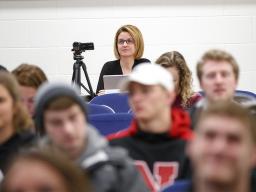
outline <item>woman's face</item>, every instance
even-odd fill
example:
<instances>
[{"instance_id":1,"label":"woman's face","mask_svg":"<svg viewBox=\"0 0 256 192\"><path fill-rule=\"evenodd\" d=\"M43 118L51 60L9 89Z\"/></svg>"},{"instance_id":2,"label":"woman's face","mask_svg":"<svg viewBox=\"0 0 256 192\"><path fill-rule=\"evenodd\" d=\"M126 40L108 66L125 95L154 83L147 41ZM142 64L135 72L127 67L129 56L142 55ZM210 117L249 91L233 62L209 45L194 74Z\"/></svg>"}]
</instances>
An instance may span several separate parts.
<instances>
[{"instance_id":1,"label":"woman's face","mask_svg":"<svg viewBox=\"0 0 256 192\"><path fill-rule=\"evenodd\" d=\"M134 40L131 35L127 32L121 32L118 37L117 42L118 51L120 56L120 58L125 57L134 57L135 51L135 44Z\"/></svg>"},{"instance_id":2,"label":"woman's face","mask_svg":"<svg viewBox=\"0 0 256 192\"><path fill-rule=\"evenodd\" d=\"M0 85L0 129L5 128L3 127L8 127L12 124L13 120L14 110L14 105L13 100L10 94L6 88L2 85Z\"/></svg>"},{"instance_id":3,"label":"woman's face","mask_svg":"<svg viewBox=\"0 0 256 192\"><path fill-rule=\"evenodd\" d=\"M179 94L180 92L179 82L180 82L179 72L177 68L175 67L169 67L167 68L166 68L170 73L172 75L174 84L175 86L175 90L176 94Z\"/></svg>"},{"instance_id":4,"label":"woman's face","mask_svg":"<svg viewBox=\"0 0 256 192\"><path fill-rule=\"evenodd\" d=\"M7 192L63 192L68 192L68 191L62 177L59 172L58 172L50 166L47 164L43 162L35 160L19 160L11 167L7 174L5 180L6 178L5 187Z\"/></svg>"}]
</instances>

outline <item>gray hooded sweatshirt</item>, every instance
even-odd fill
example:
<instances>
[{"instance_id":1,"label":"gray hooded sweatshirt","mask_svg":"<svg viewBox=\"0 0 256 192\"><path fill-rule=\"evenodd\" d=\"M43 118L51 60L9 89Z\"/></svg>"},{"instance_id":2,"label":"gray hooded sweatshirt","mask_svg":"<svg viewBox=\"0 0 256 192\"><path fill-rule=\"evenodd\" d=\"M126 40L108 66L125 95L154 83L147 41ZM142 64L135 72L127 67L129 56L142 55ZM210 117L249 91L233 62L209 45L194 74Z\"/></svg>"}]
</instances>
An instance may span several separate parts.
<instances>
[{"instance_id":1,"label":"gray hooded sweatshirt","mask_svg":"<svg viewBox=\"0 0 256 192\"><path fill-rule=\"evenodd\" d=\"M110 147L107 140L102 136L98 132L95 128L88 124L85 128L86 132L85 140L86 145L84 150L76 161L76 162L88 175L91 180L93 188L95 192L145 192L149 191L139 173L135 167L132 160L128 156L126 151L121 148ZM39 135L44 136L44 138L41 142L41 144L52 144L48 137L44 129L43 114L45 108L49 102L62 96L67 96L73 98L76 102L83 110L87 118L85 103L71 86L64 84L46 84L40 89L36 98L36 114L35 123L39 131Z\"/></svg>"}]
</instances>

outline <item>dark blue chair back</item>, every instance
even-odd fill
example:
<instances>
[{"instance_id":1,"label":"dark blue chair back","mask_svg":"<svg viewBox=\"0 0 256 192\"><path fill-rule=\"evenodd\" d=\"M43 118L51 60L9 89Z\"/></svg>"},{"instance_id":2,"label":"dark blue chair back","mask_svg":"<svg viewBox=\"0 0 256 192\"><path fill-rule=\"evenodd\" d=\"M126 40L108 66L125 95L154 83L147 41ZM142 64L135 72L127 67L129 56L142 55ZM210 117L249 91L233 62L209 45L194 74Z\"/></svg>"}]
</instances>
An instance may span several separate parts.
<instances>
[{"instance_id":1,"label":"dark blue chair back","mask_svg":"<svg viewBox=\"0 0 256 192\"><path fill-rule=\"evenodd\" d=\"M130 109L128 101L128 94L126 93L109 93L111 94L106 94L99 96L94 97L90 102L92 104L106 105L110 107L117 113L127 113L129 110Z\"/></svg>"},{"instance_id":2,"label":"dark blue chair back","mask_svg":"<svg viewBox=\"0 0 256 192\"><path fill-rule=\"evenodd\" d=\"M125 129L129 126L131 122L133 117L131 114L127 113L116 113L112 114L103 114L89 115L88 118L89 123L95 127L101 134L106 136L107 135L118 132Z\"/></svg>"},{"instance_id":3,"label":"dark blue chair back","mask_svg":"<svg viewBox=\"0 0 256 192\"><path fill-rule=\"evenodd\" d=\"M182 181L177 181L171 186L163 190L162 192L189 192L191 187L191 181L185 180L180 180Z\"/></svg>"},{"instance_id":4,"label":"dark blue chair back","mask_svg":"<svg viewBox=\"0 0 256 192\"><path fill-rule=\"evenodd\" d=\"M250 98L253 100L256 100L256 94L252 92L248 91L240 90L236 90L235 95L236 96L242 96Z\"/></svg>"},{"instance_id":5,"label":"dark blue chair back","mask_svg":"<svg viewBox=\"0 0 256 192\"><path fill-rule=\"evenodd\" d=\"M256 94L252 93L252 92L240 90L236 90L236 92L234 98L235 101L242 104L243 106L246 103L254 101L256 101Z\"/></svg>"},{"instance_id":6,"label":"dark blue chair back","mask_svg":"<svg viewBox=\"0 0 256 192\"><path fill-rule=\"evenodd\" d=\"M249 100L256 100L256 94L252 92L243 90L236 90L235 93L235 98L243 98ZM204 96L204 92L203 91L199 91L199 93L203 96Z\"/></svg>"},{"instance_id":7,"label":"dark blue chair back","mask_svg":"<svg viewBox=\"0 0 256 192\"><path fill-rule=\"evenodd\" d=\"M101 105L88 103L87 105L88 113L89 115L98 114L108 113L112 113L112 114L116 112L110 107L105 105Z\"/></svg>"}]
</instances>

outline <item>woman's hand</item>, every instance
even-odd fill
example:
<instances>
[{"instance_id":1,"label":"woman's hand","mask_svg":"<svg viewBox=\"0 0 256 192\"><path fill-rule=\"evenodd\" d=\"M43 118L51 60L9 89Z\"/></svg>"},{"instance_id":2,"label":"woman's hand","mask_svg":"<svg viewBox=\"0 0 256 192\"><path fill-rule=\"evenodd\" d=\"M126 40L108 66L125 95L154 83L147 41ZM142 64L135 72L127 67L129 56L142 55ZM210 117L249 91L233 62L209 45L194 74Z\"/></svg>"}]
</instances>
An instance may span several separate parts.
<instances>
[{"instance_id":1,"label":"woman's hand","mask_svg":"<svg viewBox=\"0 0 256 192\"><path fill-rule=\"evenodd\" d=\"M99 91L97 95L100 96L100 95L104 95L105 94L105 90L103 89Z\"/></svg>"}]
</instances>

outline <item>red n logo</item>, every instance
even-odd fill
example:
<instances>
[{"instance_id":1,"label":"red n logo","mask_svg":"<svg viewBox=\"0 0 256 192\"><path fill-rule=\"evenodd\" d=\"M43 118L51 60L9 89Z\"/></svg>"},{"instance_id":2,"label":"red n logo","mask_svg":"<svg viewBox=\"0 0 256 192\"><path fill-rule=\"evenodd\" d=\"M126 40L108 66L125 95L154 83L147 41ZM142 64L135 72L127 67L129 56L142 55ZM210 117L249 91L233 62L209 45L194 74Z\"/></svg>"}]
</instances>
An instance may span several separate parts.
<instances>
[{"instance_id":1,"label":"red n logo","mask_svg":"<svg viewBox=\"0 0 256 192\"><path fill-rule=\"evenodd\" d=\"M153 168L153 174L151 173L147 164L143 161L135 161L135 164L141 173L146 183L152 192L155 192L160 191L172 185L178 174L178 168L179 166L177 162L155 162Z\"/></svg>"}]
</instances>

